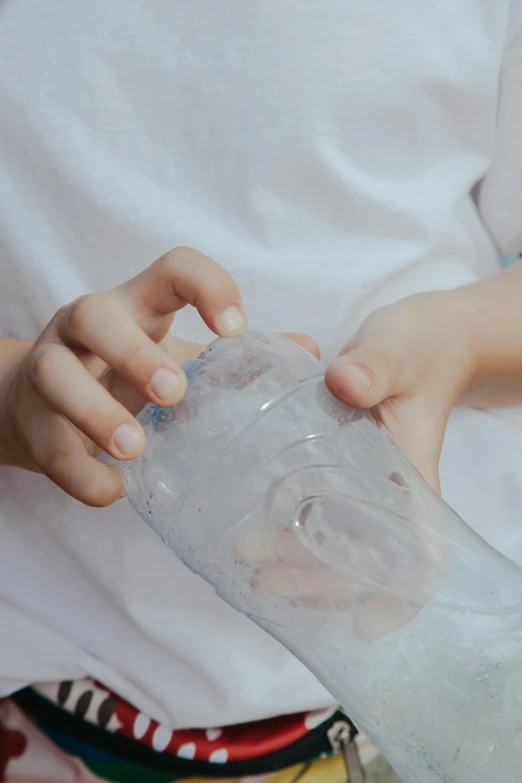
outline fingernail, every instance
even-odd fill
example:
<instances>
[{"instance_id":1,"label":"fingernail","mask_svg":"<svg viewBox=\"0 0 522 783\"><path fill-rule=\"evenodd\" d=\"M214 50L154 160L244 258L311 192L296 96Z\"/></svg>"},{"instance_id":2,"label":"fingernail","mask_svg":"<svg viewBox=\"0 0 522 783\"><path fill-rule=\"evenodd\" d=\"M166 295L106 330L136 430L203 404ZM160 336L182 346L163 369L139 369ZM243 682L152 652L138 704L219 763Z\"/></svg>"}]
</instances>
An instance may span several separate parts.
<instances>
[{"instance_id":1,"label":"fingernail","mask_svg":"<svg viewBox=\"0 0 522 783\"><path fill-rule=\"evenodd\" d=\"M134 453L141 447L143 438L142 432L137 428L131 425L125 423L118 426L114 432L113 437L113 442L115 447L122 455L126 455Z\"/></svg>"},{"instance_id":2,"label":"fingernail","mask_svg":"<svg viewBox=\"0 0 522 783\"><path fill-rule=\"evenodd\" d=\"M236 306L233 305L226 308L221 314L218 319L218 323L220 330L224 333L233 333L241 331L245 325L245 318L240 309Z\"/></svg>"},{"instance_id":3,"label":"fingernail","mask_svg":"<svg viewBox=\"0 0 522 783\"><path fill-rule=\"evenodd\" d=\"M151 389L154 395L161 400L170 400L178 394L180 387L181 379L179 375L173 371L166 368L160 368L153 374L151 381Z\"/></svg>"},{"instance_id":4,"label":"fingernail","mask_svg":"<svg viewBox=\"0 0 522 783\"><path fill-rule=\"evenodd\" d=\"M358 366L354 365L346 365L344 369L345 374L358 385L362 386L366 390L370 390L372 386L372 381L369 375L365 370Z\"/></svg>"}]
</instances>

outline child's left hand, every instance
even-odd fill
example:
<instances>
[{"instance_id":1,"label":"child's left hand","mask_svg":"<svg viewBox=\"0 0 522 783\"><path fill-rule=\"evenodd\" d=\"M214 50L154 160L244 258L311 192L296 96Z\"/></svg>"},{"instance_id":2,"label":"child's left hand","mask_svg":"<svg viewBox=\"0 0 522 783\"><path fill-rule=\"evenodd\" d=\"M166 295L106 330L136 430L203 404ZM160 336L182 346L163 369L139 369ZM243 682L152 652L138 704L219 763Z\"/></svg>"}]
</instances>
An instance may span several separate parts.
<instances>
[{"instance_id":1,"label":"child's left hand","mask_svg":"<svg viewBox=\"0 0 522 783\"><path fill-rule=\"evenodd\" d=\"M473 360L465 329L453 304L455 292L435 292L413 296L376 311L367 318L357 333L327 370L326 381L331 392L343 402L356 408L371 408L376 416L388 429L398 444L435 490L440 491L438 466L447 420L451 410L471 377Z\"/></svg>"}]
</instances>

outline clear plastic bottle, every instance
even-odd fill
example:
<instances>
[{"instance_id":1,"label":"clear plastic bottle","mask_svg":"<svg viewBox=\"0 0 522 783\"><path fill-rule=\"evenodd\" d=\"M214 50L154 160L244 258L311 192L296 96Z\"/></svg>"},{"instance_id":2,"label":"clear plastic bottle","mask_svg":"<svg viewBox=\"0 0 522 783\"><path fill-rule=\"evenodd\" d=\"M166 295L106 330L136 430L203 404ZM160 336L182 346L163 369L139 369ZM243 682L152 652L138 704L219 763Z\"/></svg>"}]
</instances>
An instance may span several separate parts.
<instances>
[{"instance_id":1,"label":"clear plastic bottle","mask_svg":"<svg viewBox=\"0 0 522 783\"><path fill-rule=\"evenodd\" d=\"M217 340L198 359L185 365L190 387L185 399L172 410L148 406L140 416L148 437L142 457L121 467L127 494L140 516L190 569L208 581L225 601L282 642L320 679L386 757L406 783L521 783L522 771L522 571L476 536L430 489L387 434L368 413L351 410L333 399L324 385L324 367L301 348L278 336L250 333L234 340Z\"/></svg>"}]
</instances>

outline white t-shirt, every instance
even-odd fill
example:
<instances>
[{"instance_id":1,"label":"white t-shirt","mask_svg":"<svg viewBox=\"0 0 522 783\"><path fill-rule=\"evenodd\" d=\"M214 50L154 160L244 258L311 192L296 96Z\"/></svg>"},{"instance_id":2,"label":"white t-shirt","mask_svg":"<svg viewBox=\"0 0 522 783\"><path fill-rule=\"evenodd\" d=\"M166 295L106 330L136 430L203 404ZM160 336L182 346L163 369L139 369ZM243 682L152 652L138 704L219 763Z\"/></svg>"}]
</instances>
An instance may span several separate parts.
<instances>
[{"instance_id":1,"label":"white t-shirt","mask_svg":"<svg viewBox=\"0 0 522 783\"><path fill-rule=\"evenodd\" d=\"M498 271L498 254L522 251L522 3L518 0L181 0L4 0L0 5L0 223L0 334L34 338L60 305L86 292L107 289L130 277L172 246L193 245L225 265L240 283L252 326L268 330L304 330L317 339L327 360L347 341L362 318L377 306L414 291L454 286ZM328 705L332 699L302 666L246 619L228 608L153 537L123 500L103 511L81 507L40 476L0 469L0 695L34 681L94 676L151 716L174 727L220 725ZM522 562L522 432L514 417L462 410L451 421L441 470L446 498L489 540ZM204 340L210 335L189 310L175 321L178 336Z\"/></svg>"}]
</instances>

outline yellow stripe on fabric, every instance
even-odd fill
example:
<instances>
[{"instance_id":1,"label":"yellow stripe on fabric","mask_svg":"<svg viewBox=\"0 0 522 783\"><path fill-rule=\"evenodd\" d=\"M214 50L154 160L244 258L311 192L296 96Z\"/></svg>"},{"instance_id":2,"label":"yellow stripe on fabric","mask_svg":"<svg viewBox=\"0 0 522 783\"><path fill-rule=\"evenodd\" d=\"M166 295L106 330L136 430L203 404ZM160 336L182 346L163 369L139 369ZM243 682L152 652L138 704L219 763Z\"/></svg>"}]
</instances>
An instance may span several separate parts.
<instances>
[{"instance_id":1,"label":"yellow stripe on fabric","mask_svg":"<svg viewBox=\"0 0 522 783\"><path fill-rule=\"evenodd\" d=\"M344 760L342 756L338 755L327 759L317 761L309 765L297 765L270 775L257 776L245 778L225 780L221 779L219 783L346 783L346 769ZM208 783L212 780L216 781L216 779L202 778L190 778L182 783Z\"/></svg>"}]
</instances>

